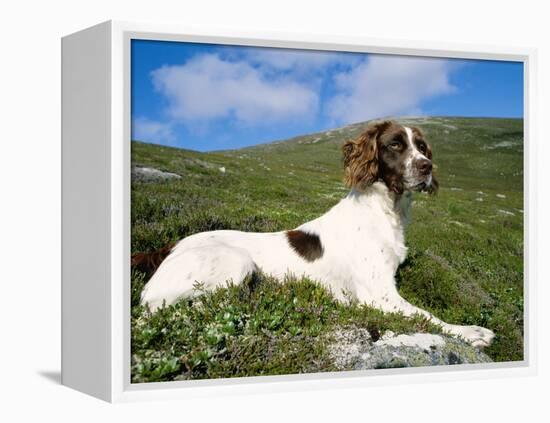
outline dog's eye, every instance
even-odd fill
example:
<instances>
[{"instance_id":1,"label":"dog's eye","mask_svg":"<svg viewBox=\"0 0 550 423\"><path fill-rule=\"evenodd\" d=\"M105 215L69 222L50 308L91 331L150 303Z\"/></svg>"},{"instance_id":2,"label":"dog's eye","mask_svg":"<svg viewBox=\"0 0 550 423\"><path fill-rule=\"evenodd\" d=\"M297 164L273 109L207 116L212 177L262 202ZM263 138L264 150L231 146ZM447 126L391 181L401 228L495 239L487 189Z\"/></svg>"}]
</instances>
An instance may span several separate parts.
<instances>
[{"instance_id":1,"label":"dog's eye","mask_svg":"<svg viewBox=\"0 0 550 423\"><path fill-rule=\"evenodd\" d=\"M389 143L389 147L394 150L397 150L401 148L401 143L396 141Z\"/></svg>"},{"instance_id":2,"label":"dog's eye","mask_svg":"<svg viewBox=\"0 0 550 423\"><path fill-rule=\"evenodd\" d=\"M424 154L426 153L427 149L426 145L424 143L420 143L418 146L420 152Z\"/></svg>"}]
</instances>

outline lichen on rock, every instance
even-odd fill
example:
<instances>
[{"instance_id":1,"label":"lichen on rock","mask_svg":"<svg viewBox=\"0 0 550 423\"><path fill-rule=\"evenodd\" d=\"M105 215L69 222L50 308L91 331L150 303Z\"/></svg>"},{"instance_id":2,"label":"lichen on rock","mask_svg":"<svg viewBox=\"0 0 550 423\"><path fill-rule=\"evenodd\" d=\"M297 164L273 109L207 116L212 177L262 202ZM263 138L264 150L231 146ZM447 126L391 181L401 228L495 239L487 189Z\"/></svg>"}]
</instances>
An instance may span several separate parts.
<instances>
[{"instance_id":1,"label":"lichen on rock","mask_svg":"<svg viewBox=\"0 0 550 423\"><path fill-rule=\"evenodd\" d=\"M159 170L154 168L139 166L134 166L132 169L132 181L147 182L152 182L162 180L177 179L181 179L181 175L169 172Z\"/></svg>"},{"instance_id":2,"label":"lichen on rock","mask_svg":"<svg viewBox=\"0 0 550 423\"><path fill-rule=\"evenodd\" d=\"M329 348L329 353L337 370L357 370L444 365L491 362L490 358L480 350L461 340L445 335L424 333L404 334L396 335L388 331L379 339L374 341L367 329L354 327L340 328L332 334L333 340Z\"/></svg>"}]
</instances>

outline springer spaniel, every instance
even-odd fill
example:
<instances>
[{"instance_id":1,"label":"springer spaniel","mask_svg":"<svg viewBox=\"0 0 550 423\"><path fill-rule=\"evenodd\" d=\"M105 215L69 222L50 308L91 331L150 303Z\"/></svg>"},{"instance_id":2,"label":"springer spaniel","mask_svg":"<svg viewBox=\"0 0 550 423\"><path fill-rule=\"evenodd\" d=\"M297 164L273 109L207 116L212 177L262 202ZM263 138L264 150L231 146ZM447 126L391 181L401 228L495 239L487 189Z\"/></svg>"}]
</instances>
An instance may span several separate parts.
<instances>
[{"instance_id":1,"label":"springer spaniel","mask_svg":"<svg viewBox=\"0 0 550 423\"><path fill-rule=\"evenodd\" d=\"M238 284L246 277L259 270L282 281L287 275L306 276L330 289L337 299L342 300L350 294L359 301L389 312L401 312L407 316L418 314L426 317L449 333L460 336L475 346L484 347L491 343L494 333L488 329L476 326L463 326L445 323L428 312L409 303L399 295L394 276L399 265L404 261L407 251L404 236L404 226L408 220L412 191L436 191L438 185L432 174L432 152L421 131L389 121L370 125L356 140L346 142L343 147L346 186L351 189L348 195L325 214L292 230L272 233L252 233L230 230L220 230L195 234L154 253L141 253L132 257L132 264L137 268L153 270L158 267L142 292L141 301L153 311L165 304L172 304L181 298L194 295L194 282L201 281L207 290L223 285L230 280Z\"/></svg>"}]
</instances>

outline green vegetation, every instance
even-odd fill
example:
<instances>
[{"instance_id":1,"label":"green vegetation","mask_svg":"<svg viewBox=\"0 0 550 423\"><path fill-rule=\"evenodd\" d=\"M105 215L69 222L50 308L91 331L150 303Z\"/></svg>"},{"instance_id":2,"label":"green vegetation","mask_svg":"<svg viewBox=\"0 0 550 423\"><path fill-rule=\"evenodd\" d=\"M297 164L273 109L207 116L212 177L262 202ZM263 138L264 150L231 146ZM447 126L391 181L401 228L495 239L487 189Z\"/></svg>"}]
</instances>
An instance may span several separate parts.
<instances>
[{"instance_id":1,"label":"green vegetation","mask_svg":"<svg viewBox=\"0 0 550 423\"><path fill-rule=\"evenodd\" d=\"M441 188L438 195L415 194L412 225L407 228L408 259L397 272L400 293L408 300L450 323L481 325L496 332L494 344L485 351L495 361L522 360L523 353L523 121L513 119L418 118L400 121L421 127L432 145ZM303 280L279 284L262 275L242 286L229 286L201 296L194 301L184 300L151 316L138 302L145 275L132 272L132 378L133 382L260 375L334 370L325 353L335 327L354 325L378 334L389 329L397 333L440 330L422 319L407 319L397 314L385 314L360 304L339 304L323 289L311 281ZM192 233L217 229L236 229L250 231L274 231L292 228L325 212L345 195L339 147L343 141L359 134L367 124L358 124L326 132L233 151L202 153L134 142L132 146L132 165L145 166L181 175L180 179L132 182L132 253L154 250Z\"/></svg>"}]
</instances>

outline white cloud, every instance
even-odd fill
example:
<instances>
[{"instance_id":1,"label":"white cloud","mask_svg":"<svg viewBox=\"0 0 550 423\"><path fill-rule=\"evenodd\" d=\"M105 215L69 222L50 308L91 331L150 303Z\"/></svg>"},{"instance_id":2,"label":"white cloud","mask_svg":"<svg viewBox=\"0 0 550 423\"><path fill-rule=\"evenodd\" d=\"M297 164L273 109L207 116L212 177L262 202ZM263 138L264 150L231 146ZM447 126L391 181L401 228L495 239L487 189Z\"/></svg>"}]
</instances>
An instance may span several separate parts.
<instances>
[{"instance_id":1,"label":"white cloud","mask_svg":"<svg viewBox=\"0 0 550 423\"><path fill-rule=\"evenodd\" d=\"M363 121L374 118L421 113L420 105L422 101L437 96L455 92L456 88L449 82L449 75L453 67L452 62L441 59L398 56L370 55L366 60L348 72L341 72L334 76L337 93L327 104L326 113L335 122L341 124Z\"/></svg>"},{"instance_id":2,"label":"white cloud","mask_svg":"<svg viewBox=\"0 0 550 423\"><path fill-rule=\"evenodd\" d=\"M421 114L424 101L437 96L453 93L457 89L449 82L449 75L456 65L444 59L378 55L362 55L315 51L255 48L251 49L225 49L218 52L197 55L180 65L165 65L153 71L151 76L155 89L167 100L163 122L138 118L134 123L134 138L160 143L172 143L175 137L173 129L182 124L195 133L205 134L212 132L212 123L216 121L225 125L237 124L252 127L275 125L288 125L296 122L316 120L322 112L332 126L389 116Z\"/></svg>"},{"instance_id":3,"label":"white cloud","mask_svg":"<svg viewBox=\"0 0 550 423\"><path fill-rule=\"evenodd\" d=\"M269 68L280 71L289 71L296 72L301 75L306 74L324 73L332 66L351 66L359 62L359 55L345 53L308 50L279 49L269 48L258 48L249 50L246 56L250 62L265 68Z\"/></svg>"},{"instance_id":4,"label":"white cloud","mask_svg":"<svg viewBox=\"0 0 550 423\"><path fill-rule=\"evenodd\" d=\"M194 57L182 65L164 66L152 72L152 79L156 90L168 98L169 104L167 111L168 116L175 121L192 124L216 119L233 118L239 123L247 125L262 125L262 124L313 118L319 110L319 95L313 87L306 83L301 83L285 75L268 76L259 68L253 66L245 60L235 61L223 60L218 54L206 54Z\"/></svg>"},{"instance_id":5,"label":"white cloud","mask_svg":"<svg viewBox=\"0 0 550 423\"><path fill-rule=\"evenodd\" d=\"M140 141L162 144L171 144L175 139L171 124L152 120L145 118L136 118L133 122L133 128L132 139Z\"/></svg>"}]
</instances>

